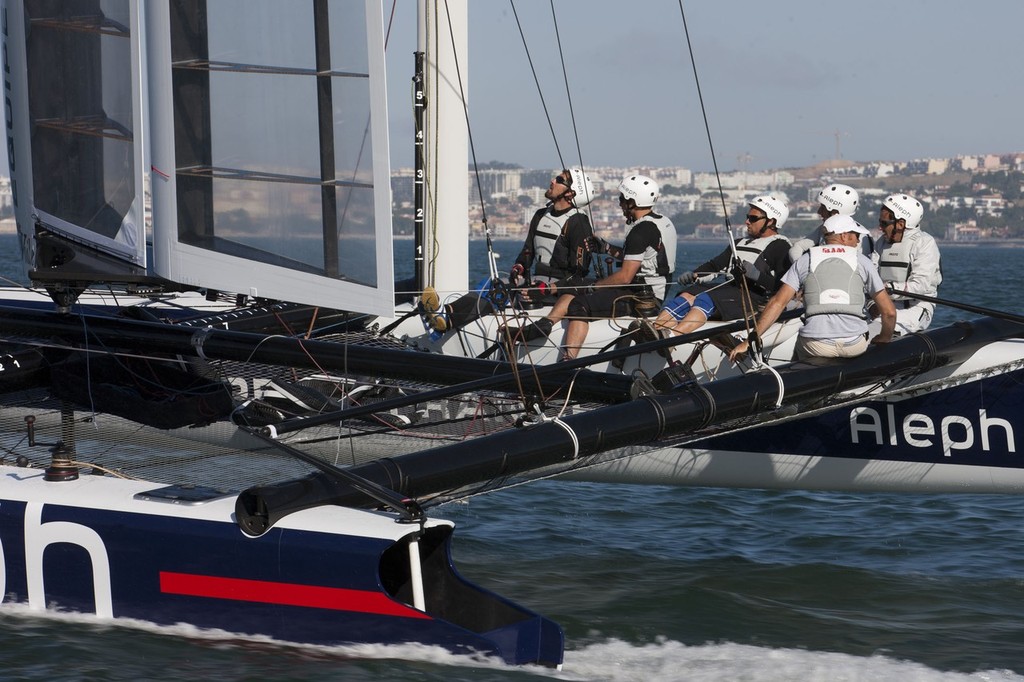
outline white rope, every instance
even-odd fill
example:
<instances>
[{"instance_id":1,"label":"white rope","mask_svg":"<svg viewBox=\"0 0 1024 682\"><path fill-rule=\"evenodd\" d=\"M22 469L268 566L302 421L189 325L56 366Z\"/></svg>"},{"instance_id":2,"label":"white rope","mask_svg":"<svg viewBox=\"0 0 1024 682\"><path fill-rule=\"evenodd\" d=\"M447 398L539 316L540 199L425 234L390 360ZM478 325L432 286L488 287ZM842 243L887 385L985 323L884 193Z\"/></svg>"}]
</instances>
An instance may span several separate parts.
<instances>
[{"instance_id":1,"label":"white rope","mask_svg":"<svg viewBox=\"0 0 1024 682\"><path fill-rule=\"evenodd\" d=\"M203 350L203 346L212 329L208 327L197 331L191 336L190 343L199 358L204 361L209 361Z\"/></svg>"},{"instance_id":2,"label":"white rope","mask_svg":"<svg viewBox=\"0 0 1024 682\"><path fill-rule=\"evenodd\" d=\"M777 409L781 407L783 402L785 391L785 386L782 378L776 369L767 364L763 364L762 369L763 369L769 372L775 377L778 384L778 395L776 403L774 407Z\"/></svg>"},{"instance_id":3,"label":"white rope","mask_svg":"<svg viewBox=\"0 0 1024 682\"><path fill-rule=\"evenodd\" d=\"M574 460L578 458L580 450L579 444L579 440L572 428L558 417L548 420L564 429L569 435L572 441L574 449L573 458Z\"/></svg>"}]
</instances>

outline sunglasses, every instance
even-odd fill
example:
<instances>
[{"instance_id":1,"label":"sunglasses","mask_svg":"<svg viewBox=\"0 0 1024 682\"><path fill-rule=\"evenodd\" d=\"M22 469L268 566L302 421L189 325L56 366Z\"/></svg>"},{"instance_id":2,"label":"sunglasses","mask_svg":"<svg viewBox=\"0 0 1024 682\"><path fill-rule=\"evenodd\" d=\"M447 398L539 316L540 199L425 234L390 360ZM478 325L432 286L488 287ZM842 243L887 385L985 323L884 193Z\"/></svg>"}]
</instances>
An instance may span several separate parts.
<instances>
[{"instance_id":1,"label":"sunglasses","mask_svg":"<svg viewBox=\"0 0 1024 682\"><path fill-rule=\"evenodd\" d=\"M746 214L746 221L752 224L757 222L763 219L767 219L767 215L760 216L752 214Z\"/></svg>"},{"instance_id":2,"label":"sunglasses","mask_svg":"<svg viewBox=\"0 0 1024 682\"><path fill-rule=\"evenodd\" d=\"M554 178L555 183L568 187L570 186L570 180L566 178L561 175Z\"/></svg>"},{"instance_id":3,"label":"sunglasses","mask_svg":"<svg viewBox=\"0 0 1024 682\"><path fill-rule=\"evenodd\" d=\"M880 227L885 228L895 224L898 221L895 219L886 220L879 217L878 223Z\"/></svg>"}]
</instances>

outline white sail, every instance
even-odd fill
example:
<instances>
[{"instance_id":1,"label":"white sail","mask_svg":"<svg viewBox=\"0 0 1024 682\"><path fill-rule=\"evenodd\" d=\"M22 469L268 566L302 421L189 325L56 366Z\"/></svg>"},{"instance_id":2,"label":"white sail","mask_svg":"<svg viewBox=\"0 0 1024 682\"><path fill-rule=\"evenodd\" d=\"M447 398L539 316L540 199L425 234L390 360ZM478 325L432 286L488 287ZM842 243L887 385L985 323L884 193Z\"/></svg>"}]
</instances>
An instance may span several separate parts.
<instances>
[{"instance_id":1,"label":"white sail","mask_svg":"<svg viewBox=\"0 0 1024 682\"><path fill-rule=\"evenodd\" d=\"M141 3L125 1L85 3L72 7L53 3L9 3L4 10L5 63L25 64L25 68L6 69L8 148L15 207L23 259L29 268L36 267L36 227L94 247L99 252L144 269L146 265L143 180L145 103L141 95Z\"/></svg>"},{"instance_id":2,"label":"white sail","mask_svg":"<svg viewBox=\"0 0 1024 682\"><path fill-rule=\"evenodd\" d=\"M19 227L26 264L43 277L75 282L132 281L151 274L187 286L377 314L393 310L390 185L382 11L379 1L310 3L306 0L186 0L174 1L105 0L79 3L12 3L6 18L7 47L15 61L29 66L8 75L13 98L9 130ZM152 190L153 254L147 264L144 183L148 179ZM62 246L40 247L39 229L94 250L73 254Z\"/></svg>"},{"instance_id":3,"label":"white sail","mask_svg":"<svg viewBox=\"0 0 1024 682\"><path fill-rule=\"evenodd\" d=\"M393 304L390 201L382 16L379 2L316 3L272 0L222 0L214 2L147 3L149 93L151 101L155 271L172 281L264 297L374 313L389 311Z\"/></svg>"}]
</instances>

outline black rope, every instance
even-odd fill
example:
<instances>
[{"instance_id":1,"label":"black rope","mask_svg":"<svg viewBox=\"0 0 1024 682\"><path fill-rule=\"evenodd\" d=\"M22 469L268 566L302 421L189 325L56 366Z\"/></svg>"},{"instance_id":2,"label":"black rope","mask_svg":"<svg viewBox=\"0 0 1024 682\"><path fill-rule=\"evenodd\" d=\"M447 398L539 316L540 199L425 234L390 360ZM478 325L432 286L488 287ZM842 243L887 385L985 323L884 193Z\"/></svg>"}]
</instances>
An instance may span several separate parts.
<instances>
[{"instance_id":1,"label":"black rope","mask_svg":"<svg viewBox=\"0 0 1024 682\"><path fill-rule=\"evenodd\" d=\"M678 0L679 7L698 96L710 152L726 225L728 243L732 252L734 266L740 264L733 237L729 214L714 147L707 114L699 79L698 73L682 0ZM756 337L756 326L750 327L755 317L746 276L741 278L736 284L741 289L741 298L744 311L744 320L748 325L748 333L754 334L756 342L751 344L753 350L760 356L760 341Z\"/></svg>"},{"instance_id":2,"label":"black rope","mask_svg":"<svg viewBox=\"0 0 1024 682\"><path fill-rule=\"evenodd\" d=\"M580 160L580 166L585 176L585 169L582 159L582 152L574 112L568 77L565 62L564 53L561 42L561 37L555 12L554 4L553 0L550 0L550 4L553 23L563 75L563 80L565 85L566 95L573 132L577 150L577 155Z\"/></svg>"},{"instance_id":3,"label":"black rope","mask_svg":"<svg viewBox=\"0 0 1024 682\"><path fill-rule=\"evenodd\" d=\"M721 180L709 124L698 75L693 51L682 1L678 0L686 41L691 63L708 142L724 215L728 234L732 244L731 229L724 191Z\"/></svg>"}]
</instances>

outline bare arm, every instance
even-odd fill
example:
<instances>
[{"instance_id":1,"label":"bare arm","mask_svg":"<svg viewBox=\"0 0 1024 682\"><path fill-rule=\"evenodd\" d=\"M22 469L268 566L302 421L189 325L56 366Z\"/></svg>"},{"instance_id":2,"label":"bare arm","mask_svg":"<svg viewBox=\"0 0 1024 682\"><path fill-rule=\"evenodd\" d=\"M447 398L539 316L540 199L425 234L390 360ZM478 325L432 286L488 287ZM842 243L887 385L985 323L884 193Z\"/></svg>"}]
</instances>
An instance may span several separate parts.
<instances>
[{"instance_id":1,"label":"bare arm","mask_svg":"<svg viewBox=\"0 0 1024 682\"><path fill-rule=\"evenodd\" d=\"M633 280L640 268L642 261L636 260L626 260L620 269L614 272L609 276L597 281L593 286L618 286L630 284ZM552 285L551 289L553 293L557 294L558 290L556 286Z\"/></svg>"},{"instance_id":2,"label":"bare arm","mask_svg":"<svg viewBox=\"0 0 1024 682\"><path fill-rule=\"evenodd\" d=\"M763 335L772 324L776 322L788 304L796 294L796 290L790 285L783 283L775 294L769 300L758 319L756 326L756 332L759 337ZM734 361L745 354L749 347L749 343L745 341L737 345L730 353L730 360ZM893 321L895 321L895 309L890 299L893 312Z\"/></svg>"},{"instance_id":3,"label":"bare arm","mask_svg":"<svg viewBox=\"0 0 1024 682\"><path fill-rule=\"evenodd\" d=\"M878 335L871 339L871 344L877 344L886 343L891 342L896 320L896 311L895 306L891 298L885 289L881 289L872 296L873 301L881 319L881 330Z\"/></svg>"}]
</instances>

